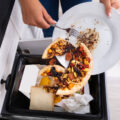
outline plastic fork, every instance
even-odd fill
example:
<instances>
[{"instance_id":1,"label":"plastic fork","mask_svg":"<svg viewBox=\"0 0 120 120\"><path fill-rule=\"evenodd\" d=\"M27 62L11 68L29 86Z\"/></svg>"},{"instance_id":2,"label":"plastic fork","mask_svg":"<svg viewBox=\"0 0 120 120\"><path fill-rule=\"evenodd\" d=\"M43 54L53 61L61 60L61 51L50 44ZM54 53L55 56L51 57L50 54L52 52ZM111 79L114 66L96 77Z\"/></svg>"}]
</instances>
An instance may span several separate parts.
<instances>
[{"instance_id":1,"label":"plastic fork","mask_svg":"<svg viewBox=\"0 0 120 120\"><path fill-rule=\"evenodd\" d=\"M70 36L73 36L77 38L79 36L80 38L80 33L76 30L73 28L63 28L59 26L58 26L55 24L50 25L53 27L56 27L60 29L64 30L68 33L69 33Z\"/></svg>"}]
</instances>

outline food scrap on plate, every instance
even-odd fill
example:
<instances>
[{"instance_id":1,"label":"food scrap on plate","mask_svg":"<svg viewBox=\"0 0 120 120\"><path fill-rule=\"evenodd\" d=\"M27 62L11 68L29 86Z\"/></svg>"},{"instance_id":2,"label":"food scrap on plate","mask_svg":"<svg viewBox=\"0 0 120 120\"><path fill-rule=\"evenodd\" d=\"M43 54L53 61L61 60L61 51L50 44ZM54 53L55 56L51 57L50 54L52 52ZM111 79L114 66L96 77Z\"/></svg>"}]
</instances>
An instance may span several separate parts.
<instances>
[{"instance_id":1,"label":"food scrap on plate","mask_svg":"<svg viewBox=\"0 0 120 120\"><path fill-rule=\"evenodd\" d=\"M99 34L94 27L94 29L89 29L91 28L87 29L83 30L85 31L80 31L80 37L78 36L76 44L76 46L78 46L82 43L84 43L91 52L95 49L98 44L99 40Z\"/></svg>"}]
</instances>

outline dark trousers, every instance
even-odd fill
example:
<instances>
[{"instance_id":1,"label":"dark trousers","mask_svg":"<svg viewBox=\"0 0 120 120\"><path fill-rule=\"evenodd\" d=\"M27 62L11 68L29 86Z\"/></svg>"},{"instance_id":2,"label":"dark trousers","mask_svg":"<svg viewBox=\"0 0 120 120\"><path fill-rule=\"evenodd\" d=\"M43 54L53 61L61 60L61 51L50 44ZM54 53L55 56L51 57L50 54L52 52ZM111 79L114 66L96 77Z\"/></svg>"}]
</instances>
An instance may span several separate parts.
<instances>
[{"instance_id":1,"label":"dark trousers","mask_svg":"<svg viewBox=\"0 0 120 120\"><path fill-rule=\"evenodd\" d=\"M54 20L58 21L58 12L59 0L40 0L40 1L45 8L49 14ZM60 0L62 8L63 13L72 7L76 5L84 2L88 2L92 0ZM44 37L51 37L53 33L53 29L55 28L51 27L48 29L43 29Z\"/></svg>"}]
</instances>

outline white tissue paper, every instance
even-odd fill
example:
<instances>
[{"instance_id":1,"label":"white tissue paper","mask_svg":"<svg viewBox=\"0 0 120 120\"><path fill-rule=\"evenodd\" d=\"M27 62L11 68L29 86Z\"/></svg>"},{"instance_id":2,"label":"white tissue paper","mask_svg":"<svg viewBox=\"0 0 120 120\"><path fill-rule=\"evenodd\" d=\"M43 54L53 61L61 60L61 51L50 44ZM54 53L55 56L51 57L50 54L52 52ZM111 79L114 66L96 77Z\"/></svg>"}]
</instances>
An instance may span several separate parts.
<instances>
[{"instance_id":1,"label":"white tissue paper","mask_svg":"<svg viewBox=\"0 0 120 120\"><path fill-rule=\"evenodd\" d=\"M31 86L35 86L36 84L37 79L38 75L39 69L36 65L26 65L24 71L22 79L20 84L19 91L23 93L23 94L29 98L30 98L30 94Z\"/></svg>"},{"instance_id":2,"label":"white tissue paper","mask_svg":"<svg viewBox=\"0 0 120 120\"><path fill-rule=\"evenodd\" d=\"M80 95L82 94L74 93L76 94L72 94L74 95L66 99L64 99L59 103L55 104L65 109L66 111L75 113L79 113L83 114L91 112L90 111L89 102L93 100L93 98L90 94L86 94Z\"/></svg>"},{"instance_id":3,"label":"white tissue paper","mask_svg":"<svg viewBox=\"0 0 120 120\"><path fill-rule=\"evenodd\" d=\"M87 83L84 88L84 94L83 95L76 93L72 94L74 95L66 99L64 99L60 102L55 105L62 107L60 108L62 108L66 111L69 112L81 114L89 113L90 111L90 107L89 102L93 100L93 98L90 94L89 87L88 83Z\"/></svg>"}]
</instances>

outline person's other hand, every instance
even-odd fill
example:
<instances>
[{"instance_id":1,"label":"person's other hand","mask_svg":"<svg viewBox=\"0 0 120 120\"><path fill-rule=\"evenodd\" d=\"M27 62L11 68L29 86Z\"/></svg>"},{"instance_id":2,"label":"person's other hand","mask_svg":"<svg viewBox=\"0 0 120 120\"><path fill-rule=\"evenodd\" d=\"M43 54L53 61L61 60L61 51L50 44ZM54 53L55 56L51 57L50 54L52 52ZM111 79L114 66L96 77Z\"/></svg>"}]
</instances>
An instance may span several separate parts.
<instances>
[{"instance_id":1,"label":"person's other hand","mask_svg":"<svg viewBox=\"0 0 120 120\"><path fill-rule=\"evenodd\" d=\"M106 10L106 14L110 17L112 16L112 7L116 9L120 8L120 5L119 0L100 0L105 6Z\"/></svg>"},{"instance_id":2,"label":"person's other hand","mask_svg":"<svg viewBox=\"0 0 120 120\"><path fill-rule=\"evenodd\" d=\"M50 24L54 24L56 23L50 16L42 5L39 1L40 0L20 0L21 7L23 19L24 23L29 25L36 26L41 28L45 28L46 29L50 27Z\"/></svg>"}]
</instances>

